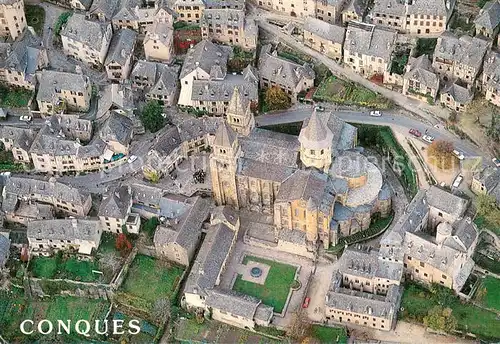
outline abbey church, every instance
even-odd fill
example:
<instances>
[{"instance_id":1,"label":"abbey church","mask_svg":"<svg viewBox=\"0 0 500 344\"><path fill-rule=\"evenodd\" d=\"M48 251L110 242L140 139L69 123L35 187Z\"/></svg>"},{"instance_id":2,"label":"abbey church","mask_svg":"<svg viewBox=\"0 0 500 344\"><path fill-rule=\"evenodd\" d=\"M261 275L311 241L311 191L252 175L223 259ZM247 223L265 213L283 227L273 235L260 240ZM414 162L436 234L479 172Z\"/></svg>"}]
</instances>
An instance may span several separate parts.
<instances>
[{"instance_id":1,"label":"abbey church","mask_svg":"<svg viewBox=\"0 0 500 344\"><path fill-rule=\"evenodd\" d=\"M226 120L216 130L210 161L213 196L217 205L231 205L238 209L246 209L273 215L275 235L278 247L282 246L294 251L315 252L319 243L326 248L337 243L339 237L350 235L368 228L373 214L379 213L383 218L391 213L391 193L379 169L364 156L362 147L356 147L357 129L331 113L320 113L313 111L309 119L304 122L299 136L284 134L255 127L255 120L248 101L236 88L229 103Z\"/></svg>"}]
</instances>

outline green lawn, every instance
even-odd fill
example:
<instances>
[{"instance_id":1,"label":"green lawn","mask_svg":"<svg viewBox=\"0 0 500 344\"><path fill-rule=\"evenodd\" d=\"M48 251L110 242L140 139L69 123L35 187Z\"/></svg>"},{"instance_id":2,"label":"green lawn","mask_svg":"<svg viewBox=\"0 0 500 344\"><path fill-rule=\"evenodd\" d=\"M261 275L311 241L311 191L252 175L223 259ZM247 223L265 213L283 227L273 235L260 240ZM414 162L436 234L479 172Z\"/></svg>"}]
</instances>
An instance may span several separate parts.
<instances>
[{"instance_id":1,"label":"green lawn","mask_svg":"<svg viewBox=\"0 0 500 344\"><path fill-rule=\"evenodd\" d=\"M247 295L253 296L261 299L264 304L274 307L275 312L281 313L285 305L288 295L290 291L290 287L295 278L296 267L290 265L269 260L253 256L245 256L242 264L247 264L248 261L253 261L263 263L271 266L264 285L254 283L242 280L241 275L238 276L233 286L233 289Z\"/></svg>"},{"instance_id":2,"label":"green lawn","mask_svg":"<svg viewBox=\"0 0 500 344\"><path fill-rule=\"evenodd\" d=\"M30 265L30 269L34 277L51 279L54 278L64 278L78 281L89 282L99 281L100 275L92 272L92 270L100 270L96 261L80 261L73 257L66 259L56 256L52 257L37 257L31 260Z\"/></svg>"},{"instance_id":3,"label":"green lawn","mask_svg":"<svg viewBox=\"0 0 500 344\"><path fill-rule=\"evenodd\" d=\"M168 268L158 266L156 259L148 256L138 254L135 258L130 267L127 277L121 287L122 292L131 296L130 301L140 308L151 308L156 300L162 298L173 299L175 296L174 292L179 283L184 270L180 267L176 266L172 266Z\"/></svg>"},{"instance_id":4,"label":"green lawn","mask_svg":"<svg viewBox=\"0 0 500 344\"><path fill-rule=\"evenodd\" d=\"M19 326L22 321L26 319L32 319L36 321L43 319L51 320L54 324L58 319L65 320L71 320L72 326L79 320L89 320L92 324L96 320L103 320L109 306L108 302L100 299L96 300L92 299L59 296L41 301L32 300L28 301L21 296L7 296L4 294L0 294L0 333L4 338L13 342L34 342L35 335L29 340L19 330ZM59 340L63 339L59 336Z\"/></svg>"},{"instance_id":5,"label":"green lawn","mask_svg":"<svg viewBox=\"0 0 500 344\"><path fill-rule=\"evenodd\" d=\"M33 96L33 92L22 88L9 87L3 86L5 85L0 85L0 107L11 107L16 108L25 107L28 105L29 101Z\"/></svg>"},{"instance_id":6,"label":"green lawn","mask_svg":"<svg viewBox=\"0 0 500 344\"><path fill-rule=\"evenodd\" d=\"M26 21L28 25L29 26L33 27L37 35L41 36L43 33L43 29L45 18L45 13L44 9L40 6L36 5L30 5L26 4L25 7L25 11Z\"/></svg>"},{"instance_id":7,"label":"green lawn","mask_svg":"<svg viewBox=\"0 0 500 344\"><path fill-rule=\"evenodd\" d=\"M498 322L496 314L480 308L469 303L461 303L457 297L454 297L444 305L452 309L452 314L457 320L458 325L457 329L461 331L465 331L473 333L480 338L487 339L500 339L500 326L497 326ZM406 320L412 320L422 323L424 317L432 307L438 304L436 300L430 292L419 285L414 284L410 284L405 287L401 305L405 310L399 313L400 317Z\"/></svg>"},{"instance_id":8,"label":"green lawn","mask_svg":"<svg viewBox=\"0 0 500 344\"><path fill-rule=\"evenodd\" d=\"M478 215L474 220L474 222L480 230L483 229L487 229L493 232L498 235L500 235L500 228L490 223L482 216Z\"/></svg>"},{"instance_id":9,"label":"green lawn","mask_svg":"<svg viewBox=\"0 0 500 344\"><path fill-rule=\"evenodd\" d=\"M345 328L339 327L329 327L316 325L312 325L312 336L318 340L322 343L347 343L347 334Z\"/></svg>"},{"instance_id":10,"label":"green lawn","mask_svg":"<svg viewBox=\"0 0 500 344\"><path fill-rule=\"evenodd\" d=\"M500 279L495 278L488 275L482 282L478 289L486 289L486 294L478 301L485 305L486 307L494 309L500 311Z\"/></svg>"}]
</instances>

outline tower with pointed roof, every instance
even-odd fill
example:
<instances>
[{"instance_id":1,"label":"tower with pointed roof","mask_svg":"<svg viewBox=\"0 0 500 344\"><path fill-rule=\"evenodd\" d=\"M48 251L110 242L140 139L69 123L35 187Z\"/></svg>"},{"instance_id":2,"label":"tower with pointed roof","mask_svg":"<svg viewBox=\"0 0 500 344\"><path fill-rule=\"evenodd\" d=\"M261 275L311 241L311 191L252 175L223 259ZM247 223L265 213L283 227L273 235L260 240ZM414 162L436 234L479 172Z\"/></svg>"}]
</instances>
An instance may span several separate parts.
<instances>
[{"instance_id":1,"label":"tower with pointed roof","mask_svg":"<svg viewBox=\"0 0 500 344\"><path fill-rule=\"evenodd\" d=\"M213 196L217 205L231 205L237 208L239 207L236 179L237 162L241 152L236 133L225 121L221 123L216 132L214 141L212 146L213 150L210 156L210 168L212 183Z\"/></svg>"},{"instance_id":2,"label":"tower with pointed roof","mask_svg":"<svg viewBox=\"0 0 500 344\"><path fill-rule=\"evenodd\" d=\"M306 126L303 127L299 135L300 149L300 158L302 163L307 167L313 167L327 172L329 169L332 162L332 147L333 133L321 119L315 110L314 110Z\"/></svg>"},{"instance_id":3,"label":"tower with pointed roof","mask_svg":"<svg viewBox=\"0 0 500 344\"><path fill-rule=\"evenodd\" d=\"M250 108L250 102L238 88L236 85L235 87L226 113L227 117L227 122L235 132L241 135L248 136L255 126L255 121L254 116Z\"/></svg>"}]
</instances>

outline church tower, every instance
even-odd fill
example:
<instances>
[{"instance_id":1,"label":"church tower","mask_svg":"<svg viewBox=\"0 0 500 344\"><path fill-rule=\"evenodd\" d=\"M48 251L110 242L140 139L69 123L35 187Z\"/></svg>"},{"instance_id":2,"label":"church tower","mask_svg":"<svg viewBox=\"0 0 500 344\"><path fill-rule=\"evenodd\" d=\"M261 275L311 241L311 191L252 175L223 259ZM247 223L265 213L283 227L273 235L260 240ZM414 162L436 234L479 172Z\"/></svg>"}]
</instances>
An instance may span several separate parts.
<instances>
[{"instance_id":1,"label":"church tower","mask_svg":"<svg viewBox=\"0 0 500 344\"><path fill-rule=\"evenodd\" d=\"M314 167L327 172L329 169L332 162L332 147L333 133L323 122L319 117L315 109L314 110L307 124L307 126L302 129L299 135L300 149L300 158L303 164L307 167Z\"/></svg>"},{"instance_id":2,"label":"church tower","mask_svg":"<svg viewBox=\"0 0 500 344\"><path fill-rule=\"evenodd\" d=\"M254 129L255 125L255 119L250 107L250 103L249 99L243 96L237 86L235 86L226 114L227 116L227 121L231 128L239 134L244 136L248 136L250 132Z\"/></svg>"},{"instance_id":3,"label":"church tower","mask_svg":"<svg viewBox=\"0 0 500 344\"><path fill-rule=\"evenodd\" d=\"M241 153L236 133L233 130L225 121L222 121L216 132L214 142L212 146L213 150L210 156L210 168L212 183L213 196L217 205L231 205L237 208L239 207L236 183L237 160Z\"/></svg>"}]
</instances>

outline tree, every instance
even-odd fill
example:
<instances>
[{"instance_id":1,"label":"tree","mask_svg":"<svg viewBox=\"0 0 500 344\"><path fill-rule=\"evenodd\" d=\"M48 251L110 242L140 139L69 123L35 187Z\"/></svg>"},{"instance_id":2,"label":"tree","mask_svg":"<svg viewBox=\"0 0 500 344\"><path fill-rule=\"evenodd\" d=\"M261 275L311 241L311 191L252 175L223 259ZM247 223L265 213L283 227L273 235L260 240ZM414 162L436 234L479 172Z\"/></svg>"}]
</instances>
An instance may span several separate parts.
<instances>
[{"instance_id":1,"label":"tree","mask_svg":"<svg viewBox=\"0 0 500 344\"><path fill-rule=\"evenodd\" d=\"M435 166L441 169L448 169L452 168L456 159L453 153L454 148L453 143L448 141L442 140L435 140L428 148L427 154L431 161Z\"/></svg>"},{"instance_id":2,"label":"tree","mask_svg":"<svg viewBox=\"0 0 500 344\"><path fill-rule=\"evenodd\" d=\"M132 246L130 242L124 233L120 233L117 238L115 243L115 247L120 253L123 257L127 255L131 250Z\"/></svg>"},{"instance_id":3,"label":"tree","mask_svg":"<svg viewBox=\"0 0 500 344\"><path fill-rule=\"evenodd\" d=\"M265 101L267 105L268 110L281 110L289 108L291 104L289 96L280 88L275 86L268 88L265 92Z\"/></svg>"},{"instance_id":4,"label":"tree","mask_svg":"<svg viewBox=\"0 0 500 344\"><path fill-rule=\"evenodd\" d=\"M144 170L143 168L143 174L145 179L152 183L158 183L160 179L160 175L157 171L145 168Z\"/></svg>"},{"instance_id":5,"label":"tree","mask_svg":"<svg viewBox=\"0 0 500 344\"><path fill-rule=\"evenodd\" d=\"M165 322L170 314L170 307L171 305L169 300L165 298L160 298L155 301L153 308L153 316L157 319L159 319Z\"/></svg>"},{"instance_id":6,"label":"tree","mask_svg":"<svg viewBox=\"0 0 500 344\"><path fill-rule=\"evenodd\" d=\"M312 330L311 323L308 321L307 316L301 307L297 312L293 314L292 322L287 329L287 335L296 340L299 341L306 338L310 335Z\"/></svg>"},{"instance_id":7,"label":"tree","mask_svg":"<svg viewBox=\"0 0 500 344\"><path fill-rule=\"evenodd\" d=\"M155 101L148 101L142 110L140 118L145 128L151 132L156 132L165 126L165 119L162 115L163 109L159 102L154 100Z\"/></svg>"},{"instance_id":8,"label":"tree","mask_svg":"<svg viewBox=\"0 0 500 344\"><path fill-rule=\"evenodd\" d=\"M447 332L452 332L457 327L457 322L456 318L452 315L452 311L450 308L446 308L441 306L436 306L429 310L428 314L423 319L425 325L435 330Z\"/></svg>"},{"instance_id":9,"label":"tree","mask_svg":"<svg viewBox=\"0 0 500 344\"><path fill-rule=\"evenodd\" d=\"M500 227L500 210L497 206L496 199L493 195L481 194L476 197L475 201L475 205L477 210L478 215L484 217L487 223L495 227Z\"/></svg>"}]
</instances>

